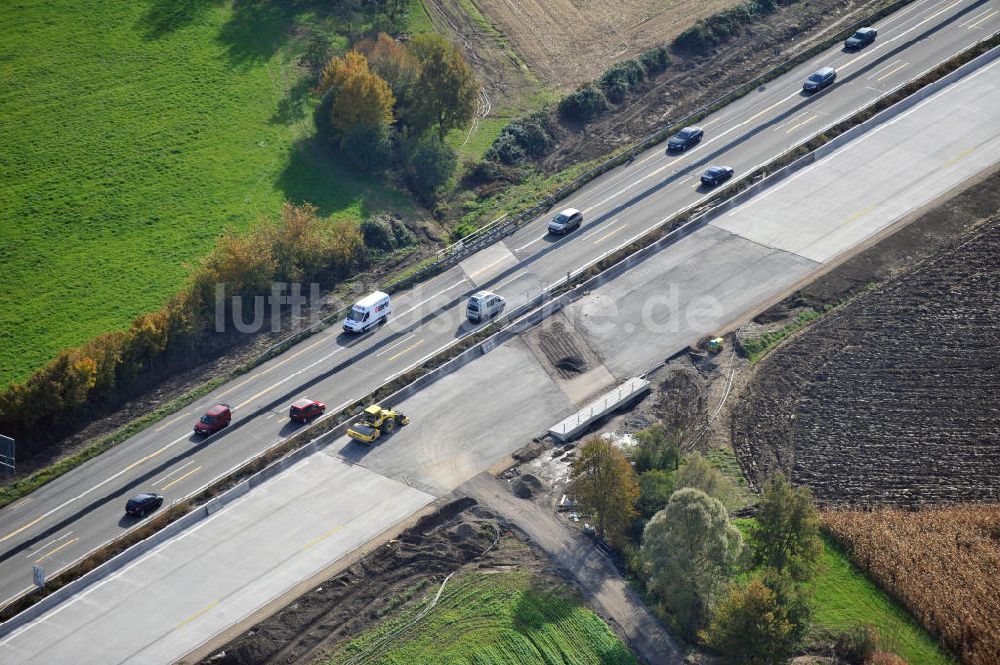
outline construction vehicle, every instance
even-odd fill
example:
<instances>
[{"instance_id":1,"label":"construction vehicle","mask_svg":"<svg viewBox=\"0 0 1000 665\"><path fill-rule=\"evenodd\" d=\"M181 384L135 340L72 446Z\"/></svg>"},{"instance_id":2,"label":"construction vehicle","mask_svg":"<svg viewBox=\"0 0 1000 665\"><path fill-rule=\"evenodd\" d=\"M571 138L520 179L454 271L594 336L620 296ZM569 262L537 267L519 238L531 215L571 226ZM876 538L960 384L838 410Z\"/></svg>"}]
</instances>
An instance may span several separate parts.
<instances>
[{"instance_id":1,"label":"construction vehicle","mask_svg":"<svg viewBox=\"0 0 1000 665\"><path fill-rule=\"evenodd\" d=\"M724 341L722 337L716 337L708 340L706 345L706 349L711 353L719 353L723 348Z\"/></svg>"},{"instance_id":2,"label":"construction vehicle","mask_svg":"<svg viewBox=\"0 0 1000 665\"><path fill-rule=\"evenodd\" d=\"M361 442L370 443L382 436L391 434L397 426L409 424L409 419L402 413L376 405L371 405L364 410L362 420L351 426L347 432L350 437Z\"/></svg>"}]
</instances>

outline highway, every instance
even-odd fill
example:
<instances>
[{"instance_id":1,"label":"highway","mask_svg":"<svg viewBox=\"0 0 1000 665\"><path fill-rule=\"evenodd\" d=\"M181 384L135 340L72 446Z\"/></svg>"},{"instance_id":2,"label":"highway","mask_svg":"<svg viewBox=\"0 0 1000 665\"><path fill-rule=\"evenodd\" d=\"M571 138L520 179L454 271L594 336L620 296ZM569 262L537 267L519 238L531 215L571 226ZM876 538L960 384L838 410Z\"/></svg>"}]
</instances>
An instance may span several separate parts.
<instances>
[{"instance_id":1,"label":"highway","mask_svg":"<svg viewBox=\"0 0 1000 665\"><path fill-rule=\"evenodd\" d=\"M707 332L716 331L779 296L974 175L1000 165L1000 60L996 60L721 216L689 236L657 252L533 328L443 378L398 406L414 416L412 423L372 448L341 438L174 538L0 641L0 663L181 663L190 651L395 524L430 501L500 461L538 432L576 410L582 394L592 394L662 360ZM545 337L555 336L587 362L580 374L561 373L544 349ZM859 168L858 155L871 156ZM957 123L963 132L946 131Z\"/></svg>"},{"instance_id":2,"label":"highway","mask_svg":"<svg viewBox=\"0 0 1000 665\"><path fill-rule=\"evenodd\" d=\"M609 172L558 205L583 209L585 220L582 229L563 239L545 235L546 217L533 221L504 241L486 249L412 291L393 297L394 317L387 326L359 338L347 337L334 328L311 338L93 460L0 511L0 599L13 597L30 587L33 563L55 571L136 524L123 514L124 500L139 490L159 491L170 500L180 499L231 468L299 430L287 420L287 405L304 395L325 401L333 413L473 329L464 319L465 298L484 287L506 296L511 307L578 267L648 231L677 211L711 194L697 184L697 175L710 163L726 163L742 173L890 89L1000 28L996 0L919 0L877 24L879 39L858 54L832 49L704 120L705 140L683 155L666 154L662 147L649 150L632 163ZM191 436L191 427L202 411L218 400L234 405L237 417L231 427L203 442ZM838 83L817 95L803 95L800 83L810 72L825 64L838 68ZM443 482L431 477L413 483L423 490L438 490ZM566 405L549 404L545 411L566 410ZM531 381L510 388L525 391Z\"/></svg>"}]
</instances>

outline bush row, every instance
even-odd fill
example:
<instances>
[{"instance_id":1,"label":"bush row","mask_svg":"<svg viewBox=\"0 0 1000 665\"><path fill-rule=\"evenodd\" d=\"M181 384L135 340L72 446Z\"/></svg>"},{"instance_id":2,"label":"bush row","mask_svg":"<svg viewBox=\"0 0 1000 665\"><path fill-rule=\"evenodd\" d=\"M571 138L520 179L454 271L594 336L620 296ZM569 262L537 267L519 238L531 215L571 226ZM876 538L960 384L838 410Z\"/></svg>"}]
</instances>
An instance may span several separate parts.
<instances>
[{"instance_id":1,"label":"bush row","mask_svg":"<svg viewBox=\"0 0 1000 665\"><path fill-rule=\"evenodd\" d=\"M252 310L255 296L268 296L274 282L317 282L329 288L367 266L375 255L413 242L412 234L399 224L372 219L360 225L350 221L331 222L317 216L315 207L284 205L280 221L266 220L247 233L224 232L209 255L192 268L185 286L160 310L138 316L127 330L103 334L77 348L66 350L22 383L13 383L0 393L0 431L19 439L21 457L31 457L52 441L96 415L118 405L143 386L158 371L195 366L232 341L228 333L216 333L215 323L221 315L227 322ZM216 287L225 284L225 301L216 304ZM234 306L248 310L233 312Z\"/></svg>"},{"instance_id":2,"label":"bush row","mask_svg":"<svg viewBox=\"0 0 1000 665\"><path fill-rule=\"evenodd\" d=\"M667 69L670 63L666 46L661 45L653 48L632 59L619 62L608 68L597 82L584 84L561 100L558 107L559 115L566 120L576 122L587 122L607 111L610 103L619 104L626 100L628 95L648 78L654 77Z\"/></svg>"},{"instance_id":3,"label":"bush row","mask_svg":"<svg viewBox=\"0 0 1000 665\"><path fill-rule=\"evenodd\" d=\"M675 52L695 55L703 55L716 46L741 33L744 28L776 10L780 6L790 4L797 0L743 0L739 4L700 20L692 26L678 35L670 45Z\"/></svg>"},{"instance_id":4,"label":"bush row","mask_svg":"<svg viewBox=\"0 0 1000 665\"><path fill-rule=\"evenodd\" d=\"M525 117L513 120L504 127L485 154L484 159L510 165L518 163L527 157L536 158L546 154L552 143L549 108L545 107Z\"/></svg>"}]
</instances>

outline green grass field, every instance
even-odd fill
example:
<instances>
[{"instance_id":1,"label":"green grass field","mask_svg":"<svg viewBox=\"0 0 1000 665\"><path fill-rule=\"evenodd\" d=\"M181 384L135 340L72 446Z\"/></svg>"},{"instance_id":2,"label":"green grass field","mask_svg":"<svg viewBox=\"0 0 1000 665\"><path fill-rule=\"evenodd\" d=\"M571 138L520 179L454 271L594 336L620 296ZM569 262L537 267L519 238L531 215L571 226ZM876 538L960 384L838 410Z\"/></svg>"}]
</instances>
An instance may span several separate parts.
<instances>
[{"instance_id":1,"label":"green grass field","mask_svg":"<svg viewBox=\"0 0 1000 665\"><path fill-rule=\"evenodd\" d=\"M837 632L859 624L872 624L878 629L884 647L900 655L911 665L954 665L955 661L942 651L937 641L918 624L901 605L896 602L861 571L851 564L845 552L831 540L824 537L824 549L821 559L822 569L815 582L814 609L814 633ZM734 523L747 539L753 519L733 519Z\"/></svg>"},{"instance_id":2,"label":"green grass field","mask_svg":"<svg viewBox=\"0 0 1000 665\"><path fill-rule=\"evenodd\" d=\"M552 583L538 584L538 579L526 571L489 574L466 572L451 578L438 604L421 621L392 641L379 647L369 662L405 665L474 663L478 665L524 665L558 663L621 665L637 663L628 649L599 617L581 604L580 600L565 587L553 588ZM418 607L388 619L351 642L326 662L332 664L345 662L357 654L370 651L381 638L409 622L426 603L420 603ZM437 592L437 584L425 591L432 596Z\"/></svg>"},{"instance_id":3,"label":"green grass field","mask_svg":"<svg viewBox=\"0 0 1000 665\"><path fill-rule=\"evenodd\" d=\"M335 31L336 17L317 14L330 3L240 3L238 12L227 2L152 0L107 3L94 0L31 0L0 5L4 37L0 45L0 177L0 280L6 287L0 299L0 385L24 378L63 348L79 344L101 332L126 326L135 315L158 308L183 283L186 263L199 259L224 227L247 228L262 216L275 216L284 200L315 203L326 216L359 217L378 209L409 210L408 198L378 182L358 176L319 157L307 141L312 126L307 89L295 55L303 24Z\"/></svg>"}]
</instances>

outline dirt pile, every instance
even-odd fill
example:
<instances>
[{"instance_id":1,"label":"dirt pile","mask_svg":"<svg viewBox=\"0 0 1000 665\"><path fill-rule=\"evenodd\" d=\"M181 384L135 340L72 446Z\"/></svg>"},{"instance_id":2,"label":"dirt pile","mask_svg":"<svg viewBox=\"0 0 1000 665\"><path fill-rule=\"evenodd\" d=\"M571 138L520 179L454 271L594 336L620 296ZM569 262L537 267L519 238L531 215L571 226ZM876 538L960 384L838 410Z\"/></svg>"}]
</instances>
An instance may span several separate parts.
<instances>
[{"instance_id":1,"label":"dirt pile","mask_svg":"<svg viewBox=\"0 0 1000 665\"><path fill-rule=\"evenodd\" d=\"M491 513L479 507L474 499L463 498L450 503L431 515L424 517L412 528L271 616L201 662L205 665L253 665L267 663L310 664L317 655L361 632L388 611L420 595L415 591L429 584L438 582L451 572L481 556L495 541L499 527L497 518Z\"/></svg>"},{"instance_id":2,"label":"dirt pile","mask_svg":"<svg viewBox=\"0 0 1000 665\"><path fill-rule=\"evenodd\" d=\"M733 443L749 481L758 486L774 469L781 469L796 482L810 485L819 500L827 503L917 505L922 503L1000 500L1000 487L995 482L1000 464L1000 216L995 215L968 238L828 315L761 361L732 419Z\"/></svg>"},{"instance_id":3,"label":"dirt pile","mask_svg":"<svg viewBox=\"0 0 1000 665\"><path fill-rule=\"evenodd\" d=\"M519 498L524 499L531 499L538 495L545 493L549 490L548 485L536 476L530 473L524 473L513 480L510 484L510 488L512 493Z\"/></svg>"}]
</instances>

